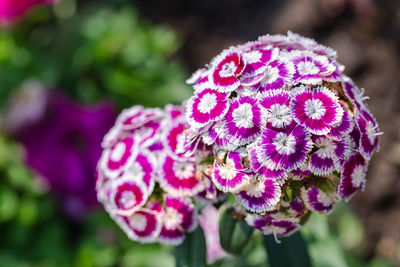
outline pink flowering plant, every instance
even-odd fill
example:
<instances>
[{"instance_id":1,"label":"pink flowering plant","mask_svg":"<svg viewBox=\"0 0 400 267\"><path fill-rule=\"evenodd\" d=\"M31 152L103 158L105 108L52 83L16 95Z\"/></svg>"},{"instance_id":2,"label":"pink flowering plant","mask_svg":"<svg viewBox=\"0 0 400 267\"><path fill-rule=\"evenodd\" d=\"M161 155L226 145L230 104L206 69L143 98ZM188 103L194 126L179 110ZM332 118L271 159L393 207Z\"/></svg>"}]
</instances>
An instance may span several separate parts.
<instances>
[{"instance_id":1,"label":"pink flowering plant","mask_svg":"<svg viewBox=\"0 0 400 267\"><path fill-rule=\"evenodd\" d=\"M338 62L336 51L290 31L287 35L264 35L254 41L228 48L215 57L209 64L195 72L187 82L193 85L194 95L181 107L167 106L163 109L146 109L136 106L122 112L115 125L104 139L103 146L104 152L98 166L97 196L106 209L131 239L141 242L159 242L177 245L183 242L186 234L192 232L197 224L197 214L207 204L222 205L219 233L222 247L229 252L239 253L255 229L273 237L279 244L280 238L294 234L313 212L330 213L334 204L342 199L349 201L356 192L365 189L367 166L374 152L378 150L378 137L381 133L377 123L365 104L363 93L344 72L344 66Z\"/></svg>"}]
</instances>

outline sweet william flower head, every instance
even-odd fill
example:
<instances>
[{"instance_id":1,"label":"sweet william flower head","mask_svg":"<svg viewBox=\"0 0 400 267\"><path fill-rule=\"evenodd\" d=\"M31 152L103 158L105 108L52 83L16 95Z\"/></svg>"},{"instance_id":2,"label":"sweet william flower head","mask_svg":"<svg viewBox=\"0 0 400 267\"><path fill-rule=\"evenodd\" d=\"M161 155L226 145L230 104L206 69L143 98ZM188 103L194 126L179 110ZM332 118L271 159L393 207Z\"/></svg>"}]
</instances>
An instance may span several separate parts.
<instances>
[{"instance_id":1,"label":"sweet william flower head","mask_svg":"<svg viewBox=\"0 0 400 267\"><path fill-rule=\"evenodd\" d=\"M168 105L163 109L147 109L140 106L135 106L122 112L115 124L103 140L103 153L98 163L96 188L98 199L104 206L106 210L127 235L131 239L142 243L159 242L177 245L183 241L186 233L192 232L197 226L197 213L192 198L203 192L207 187L202 170L206 168L201 162L206 157L213 153L198 139L196 149L189 157L178 151L181 142L186 139L184 129L188 128L183 108L176 106Z\"/></svg>"},{"instance_id":2,"label":"sweet william flower head","mask_svg":"<svg viewBox=\"0 0 400 267\"><path fill-rule=\"evenodd\" d=\"M377 122L366 106L364 94L344 72L344 67L337 60L337 53L331 48L319 44L311 39L289 32L288 35L264 35L253 41L224 50L212 60L210 64L196 72L190 80L195 90L194 96L186 103L187 132L196 133L196 138L211 147L214 163L210 168L211 181L218 190L234 195L236 202L236 211L244 216L248 224L260 230L265 234L273 234L278 237L288 235L299 229L302 218L312 212L329 213L339 199L349 200L355 193L365 187L368 162L378 148L380 131Z\"/></svg>"}]
</instances>

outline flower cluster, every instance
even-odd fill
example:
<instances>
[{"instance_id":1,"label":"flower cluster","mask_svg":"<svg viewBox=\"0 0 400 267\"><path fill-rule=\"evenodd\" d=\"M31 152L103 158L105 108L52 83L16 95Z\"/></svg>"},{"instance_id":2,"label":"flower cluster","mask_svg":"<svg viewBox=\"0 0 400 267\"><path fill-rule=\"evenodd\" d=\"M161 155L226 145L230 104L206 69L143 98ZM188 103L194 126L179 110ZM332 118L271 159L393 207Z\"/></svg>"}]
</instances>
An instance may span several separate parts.
<instances>
[{"instance_id":1,"label":"flower cluster","mask_svg":"<svg viewBox=\"0 0 400 267\"><path fill-rule=\"evenodd\" d=\"M258 40L224 50L212 60L210 64L194 73L187 83L193 84L194 94L186 103L186 117L189 127L186 133L191 144L201 142L212 147L214 162L206 171L211 173L212 184L220 191L233 194L239 204L238 212L244 212L248 224L268 234L283 236L290 234L300 227L301 220L310 212L330 212L334 203L341 199L349 200L358 190L363 190L366 182L366 169L373 152L378 150L379 129L376 121L365 105L362 91L343 73L344 67L336 61L337 54L333 49L323 46L308 38L290 32L286 35L263 35ZM186 143L184 151L191 151Z\"/></svg>"},{"instance_id":2,"label":"flower cluster","mask_svg":"<svg viewBox=\"0 0 400 267\"><path fill-rule=\"evenodd\" d=\"M185 138L184 131L188 126L185 120L183 108L167 105L163 110L158 108L146 109L140 106L135 106L122 112L113 127L104 138L102 145L104 150L98 165L98 177L96 187L99 201L101 201L110 215L132 240L144 243L151 242L159 242L176 245L182 242L186 232L192 232L197 226L197 212L193 203L193 196L204 197L209 195L211 181L203 173L201 160L211 154L213 150L197 146L197 151L189 156L177 152L177 146Z\"/></svg>"}]
</instances>

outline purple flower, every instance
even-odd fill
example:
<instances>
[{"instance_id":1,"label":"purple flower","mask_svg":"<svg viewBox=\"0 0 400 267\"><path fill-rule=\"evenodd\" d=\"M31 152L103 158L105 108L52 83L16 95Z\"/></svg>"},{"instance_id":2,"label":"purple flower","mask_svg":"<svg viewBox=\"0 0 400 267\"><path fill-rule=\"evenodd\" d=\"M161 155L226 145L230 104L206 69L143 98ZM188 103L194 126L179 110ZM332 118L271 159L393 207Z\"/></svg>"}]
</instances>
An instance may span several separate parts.
<instances>
[{"instance_id":1,"label":"purple flower","mask_svg":"<svg viewBox=\"0 0 400 267\"><path fill-rule=\"evenodd\" d=\"M338 192L339 196L347 200L351 198L357 190L363 190L365 186L366 180L366 171L368 162L365 159L361 154L357 152L349 157L344 164L342 174L341 181L339 185Z\"/></svg>"},{"instance_id":2,"label":"purple flower","mask_svg":"<svg viewBox=\"0 0 400 267\"><path fill-rule=\"evenodd\" d=\"M273 179L265 179L261 176L252 176L250 180L246 186L244 186L242 190L235 195L237 201L245 208L250 211L258 213L275 210L276 206L280 199L281 189L277 182Z\"/></svg>"},{"instance_id":3,"label":"purple flower","mask_svg":"<svg viewBox=\"0 0 400 267\"><path fill-rule=\"evenodd\" d=\"M379 130L377 123L373 116L366 110L362 109L357 115L357 124L359 128L361 134L360 141L360 151L363 156L367 159L371 158L372 154L375 150L379 150L378 140L378 136L382 134Z\"/></svg>"},{"instance_id":4,"label":"purple flower","mask_svg":"<svg viewBox=\"0 0 400 267\"><path fill-rule=\"evenodd\" d=\"M293 63L285 58L281 58L283 59L276 60L270 63L267 68L265 75L261 82L261 90L266 91L274 89L279 89L283 88L287 84L291 84L295 70Z\"/></svg>"},{"instance_id":5,"label":"purple flower","mask_svg":"<svg viewBox=\"0 0 400 267\"><path fill-rule=\"evenodd\" d=\"M266 128L262 134L258 139L255 148L259 162L273 170L278 169L283 169L287 171L293 170L304 164L307 158L307 153L311 150L310 135L302 126L298 125L294 127L288 127L282 131Z\"/></svg>"},{"instance_id":6,"label":"purple flower","mask_svg":"<svg viewBox=\"0 0 400 267\"><path fill-rule=\"evenodd\" d=\"M246 77L256 76L257 75L263 72L264 72L267 67L269 62L276 59L278 55L279 51L278 49L260 49L258 50L253 50L243 53L243 58L246 63L246 67L245 68L241 74Z\"/></svg>"},{"instance_id":7,"label":"purple flower","mask_svg":"<svg viewBox=\"0 0 400 267\"><path fill-rule=\"evenodd\" d=\"M299 219L286 216L278 213L278 214L269 215L263 216L255 214L250 215L246 216L246 221L249 225L258 229L267 235L272 234L276 237L286 236L290 235L300 228ZM280 242L276 239L278 243Z\"/></svg>"},{"instance_id":8,"label":"purple flower","mask_svg":"<svg viewBox=\"0 0 400 267\"><path fill-rule=\"evenodd\" d=\"M256 99L248 97L239 97L230 103L230 107L227 113L224 118L225 125L227 138L231 140L231 142L239 146L243 145L255 140L259 136L261 132L261 110L258 104Z\"/></svg>"},{"instance_id":9,"label":"purple flower","mask_svg":"<svg viewBox=\"0 0 400 267\"><path fill-rule=\"evenodd\" d=\"M315 186L311 186L310 188L306 189L303 187L301 190L301 195L304 202L307 207L308 208L313 211L317 212L321 212L330 213L332 209L334 203L336 199L334 197L327 194Z\"/></svg>"},{"instance_id":10,"label":"purple flower","mask_svg":"<svg viewBox=\"0 0 400 267\"><path fill-rule=\"evenodd\" d=\"M51 191L62 201L65 211L70 215L77 218L83 216L88 208L97 205L95 190L95 170L97 162L101 154L101 141L107 130L111 127L115 117L114 108L108 103L100 103L92 107L79 105L57 92L49 92L46 96L46 105L44 113L38 121L27 126L16 133L17 137L25 146L27 153L27 163L40 174L43 179L49 184Z\"/></svg>"},{"instance_id":11,"label":"purple flower","mask_svg":"<svg viewBox=\"0 0 400 267\"><path fill-rule=\"evenodd\" d=\"M205 89L198 94L192 97L187 103L187 120L192 126L197 128L202 127L208 124L208 123L216 121L220 119L225 115L228 110L229 106L227 100L228 95L224 93L220 93L216 91L209 89Z\"/></svg>"},{"instance_id":12,"label":"purple flower","mask_svg":"<svg viewBox=\"0 0 400 267\"><path fill-rule=\"evenodd\" d=\"M271 90L261 94L259 102L262 108L264 108L263 111L266 122L268 127L273 128L282 129L291 124L293 120L289 104L290 104L290 92L286 90L278 90Z\"/></svg>"},{"instance_id":13,"label":"purple flower","mask_svg":"<svg viewBox=\"0 0 400 267\"><path fill-rule=\"evenodd\" d=\"M334 139L338 140L342 139L343 136L347 136L353 130L355 123L352 119L352 115L350 113L349 107L341 102L340 103L340 104L343 110L344 110L342 119L338 122L330 126L330 131L328 134L328 136Z\"/></svg>"},{"instance_id":14,"label":"purple flower","mask_svg":"<svg viewBox=\"0 0 400 267\"><path fill-rule=\"evenodd\" d=\"M338 123L341 119L343 115L343 110L338 101L338 97L330 90L324 87L319 87L315 89L303 86L295 89L292 93L291 109L294 119L297 123L306 127L308 131L314 134L321 135L329 133L331 125Z\"/></svg>"},{"instance_id":15,"label":"purple flower","mask_svg":"<svg viewBox=\"0 0 400 267\"><path fill-rule=\"evenodd\" d=\"M288 54L289 59L293 62L296 70L294 74L293 79L296 83L300 83L314 85L322 83L324 77L330 75L336 70L336 66L329 61L327 57L322 55L318 55L310 51L294 51Z\"/></svg>"},{"instance_id":16,"label":"purple flower","mask_svg":"<svg viewBox=\"0 0 400 267\"><path fill-rule=\"evenodd\" d=\"M343 161L349 156L350 152L349 142L347 137L340 141L336 141L324 136L313 136L313 141L316 151L311 154L309 164L310 164L309 169L312 173L318 176L326 176L330 174L334 171L340 171Z\"/></svg>"}]
</instances>

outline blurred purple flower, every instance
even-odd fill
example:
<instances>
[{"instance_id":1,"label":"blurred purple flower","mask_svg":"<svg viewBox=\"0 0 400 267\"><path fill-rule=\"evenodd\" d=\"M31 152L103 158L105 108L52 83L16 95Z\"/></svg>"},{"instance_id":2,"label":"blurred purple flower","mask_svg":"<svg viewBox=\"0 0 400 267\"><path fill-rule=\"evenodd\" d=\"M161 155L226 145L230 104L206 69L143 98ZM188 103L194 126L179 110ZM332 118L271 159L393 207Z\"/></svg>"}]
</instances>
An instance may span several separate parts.
<instances>
[{"instance_id":1,"label":"blurred purple flower","mask_svg":"<svg viewBox=\"0 0 400 267\"><path fill-rule=\"evenodd\" d=\"M59 92L50 91L45 94L46 100L46 106L42 115L36 122L28 121L25 127L13 127L14 133L26 148L28 165L34 169L41 175L52 191L61 201L65 212L71 216L77 218L83 215L87 209L97 205L95 189L95 171L97 162L102 152L101 143L103 137L113 124L116 116L113 106L109 103L103 102L93 106L84 106L76 104ZM22 117L26 113L23 109L19 109Z\"/></svg>"},{"instance_id":2,"label":"blurred purple flower","mask_svg":"<svg viewBox=\"0 0 400 267\"><path fill-rule=\"evenodd\" d=\"M0 23L2 22L7 24L13 22L23 15L30 9L34 6L36 5L43 4L50 4L55 2L55 0L1 0L0 3Z\"/></svg>"}]
</instances>

